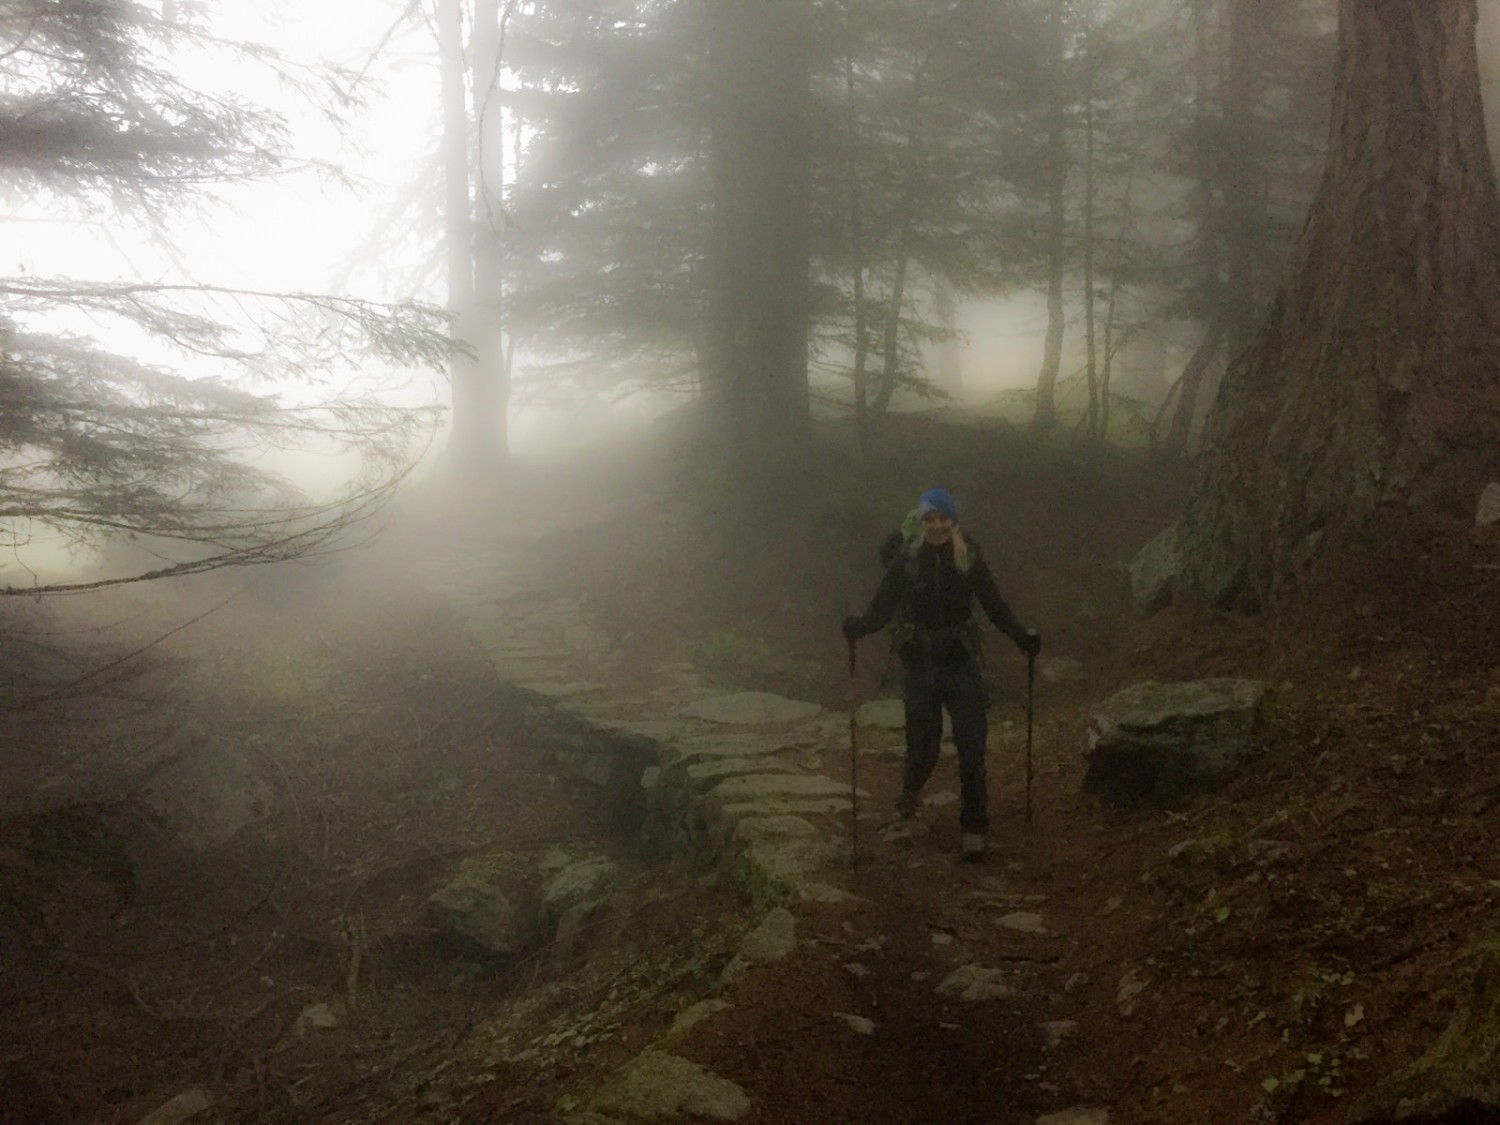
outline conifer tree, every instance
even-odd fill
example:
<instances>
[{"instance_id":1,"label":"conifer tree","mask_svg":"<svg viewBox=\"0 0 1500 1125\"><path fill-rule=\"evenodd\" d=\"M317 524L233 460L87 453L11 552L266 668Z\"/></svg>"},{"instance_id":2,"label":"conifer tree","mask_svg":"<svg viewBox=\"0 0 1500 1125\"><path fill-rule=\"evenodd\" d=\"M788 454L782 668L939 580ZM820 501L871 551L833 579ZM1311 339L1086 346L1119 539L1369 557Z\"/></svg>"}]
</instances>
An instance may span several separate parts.
<instances>
[{"instance_id":1,"label":"conifer tree","mask_svg":"<svg viewBox=\"0 0 1500 1125\"><path fill-rule=\"evenodd\" d=\"M244 388L250 380L311 379L372 359L400 364L440 364L448 351L444 324L425 308L303 292L250 292L190 281L118 278L98 281L27 275L0 277L0 535L15 545L46 535L85 545L113 535L148 536L178 544L147 577L295 557L327 548L390 496L410 467L411 442L423 429L423 415L337 394L293 407ZM173 72L174 50L212 50L282 68L273 50L216 40L207 27L124 0L0 0L0 180L24 208L56 220L127 222L164 244L171 240L174 216L186 204L208 205L214 185L266 179L289 162L287 125L277 114L226 95L195 90ZM255 462L271 449L306 448L359 454L362 467L337 495L311 499ZM102 342L97 331L124 325L147 343L132 353ZM131 580L112 579L47 588L10 584L1 593L30 593ZM318 78L286 66L283 75L313 93Z\"/></svg>"},{"instance_id":2,"label":"conifer tree","mask_svg":"<svg viewBox=\"0 0 1500 1125\"><path fill-rule=\"evenodd\" d=\"M1500 414L1496 372L1500 370L1497 300L1500 279L1500 204L1486 137L1475 46L1476 0L1341 0L1331 153L1290 274L1243 363L1232 367L1207 426L1199 478L1180 526L1181 590L1222 606L1250 610L1293 602L1323 560L1370 547L1414 565L1428 553L1433 533L1449 535L1469 522L1483 486L1500 475Z\"/></svg>"}]
</instances>

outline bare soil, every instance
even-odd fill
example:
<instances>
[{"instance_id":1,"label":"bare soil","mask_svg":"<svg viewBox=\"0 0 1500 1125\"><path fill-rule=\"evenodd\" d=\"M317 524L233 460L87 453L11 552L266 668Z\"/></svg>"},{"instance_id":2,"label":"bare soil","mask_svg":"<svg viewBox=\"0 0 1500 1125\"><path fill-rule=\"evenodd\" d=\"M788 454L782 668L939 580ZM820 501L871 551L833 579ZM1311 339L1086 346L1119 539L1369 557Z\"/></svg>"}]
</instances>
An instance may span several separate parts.
<instances>
[{"instance_id":1,"label":"bare soil","mask_svg":"<svg viewBox=\"0 0 1500 1125\"><path fill-rule=\"evenodd\" d=\"M1424 557L1386 557L1376 542L1319 578L1306 610L1273 622L1184 607L1141 621L1130 607L1123 564L1177 509L1182 476L1132 457L1036 443L1024 435L903 420L884 435L879 467L860 466L841 432L785 485L785 503L752 511L706 450L669 427L582 460L525 466L464 518L562 527L503 563L583 597L631 654L637 673L687 659L724 687L772 690L842 708L877 692L886 653L867 640L852 698L837 621L874 591L874 545L924 486L948 485L1016 610L1077 673L1037 683L1028 825L1024 664L1003 639L991 646L993 853L979 866L957 863L956 805L928 807L912 840L883 838L900 765L862 755L860 906L806 914L797 956L750 970L723 993L734 1009L700 1023L675 1049L752 1091L752 1123L1023 1122L1068 1105L1110 1106L1121 1122L1341 1121L1347 1100L1429 1046L1468 982L1465 949L1500 930L1500 639L1495 538L1437 530ZM7 604L3 726L0 730L0 1000L0 1122L133 1121L190 1086L212 1088L220 1121L547 1121L659 1035L680 1008L711 992L750 918L740 890L708 869L653 860L613 831L599 795L561 780L494 709L494 673L443 596L414 582L413 556L433 534L463 536L427 493L410 497L382 543L318 565L38 606ZM1278 734L1261 767L1220 793L1172 808L1112 809L1080 793L1090 706L1130 682L1206 675L1253 675L1279 685ZM582 960L560 963L546 951L500 964L438 938L421 910L434 878L466 854L579 839L611 852L629 873L618 910L597 929ZM162 834L145 798L155 771L185 738L247 746L274 784L260 831L195 854ZM1016 968L1030 984L1007 1001L966 1005L933 993L944 972L970 961ZM298 1015L324 1001L342 1013L334 1031L297 1034ZM996 923L1008 910L1041 913L1047 934L1023 934ZM74 686L73 681L148 643L146 651ZM930 791L957 788L946 762ZM843 1016L871 1019L871 1035L854 1033Z\"/></svg>"}]
</instances>

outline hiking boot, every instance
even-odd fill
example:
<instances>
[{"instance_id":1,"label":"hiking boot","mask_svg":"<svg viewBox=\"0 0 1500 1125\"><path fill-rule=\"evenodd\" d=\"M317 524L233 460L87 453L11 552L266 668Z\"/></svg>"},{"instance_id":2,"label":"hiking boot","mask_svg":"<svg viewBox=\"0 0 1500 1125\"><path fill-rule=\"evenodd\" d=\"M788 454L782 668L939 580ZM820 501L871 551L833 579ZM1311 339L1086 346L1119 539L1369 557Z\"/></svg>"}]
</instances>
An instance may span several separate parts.
<instances>
[{"instance_id":1,"label":"hiking boot","mask_svg":"<svg viewBox=\"0 0 1500 1125\"><path fill-rule=\"evenodd\" d=\"M896 801L895 808L898 815L901 819L906 820L913 818L918 810L918 795L906 792L902 792Z\"/></svg>"},{"instance_id":2,"label":"hiking boot","mask_svg":"<svg viewBox=\"0 0 1500 1125\"><path fill-rule=\"evenodd\" d=\"M961 859L967 862L977 862L982 859L986 851L986 840L984 834L972 832L964 832L961 838Z\"/></svg>"}]
</instances>

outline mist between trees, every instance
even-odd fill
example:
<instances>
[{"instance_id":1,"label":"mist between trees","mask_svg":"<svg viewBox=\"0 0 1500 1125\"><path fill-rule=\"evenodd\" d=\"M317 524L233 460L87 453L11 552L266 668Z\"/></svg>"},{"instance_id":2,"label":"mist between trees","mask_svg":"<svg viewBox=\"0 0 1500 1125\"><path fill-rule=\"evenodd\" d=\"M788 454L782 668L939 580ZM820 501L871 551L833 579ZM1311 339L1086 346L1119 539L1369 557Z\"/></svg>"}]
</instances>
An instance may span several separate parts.
<instances>
[{"instance_id":1,"label":"mist between trees","mask_svg":"<svg viewBox=\"0 0 1500 1125\"><path fill-rule=\"evenodd\" d=\"M433 411L342 389L374 371L446 370L450 410L443 465L461 478L502 476L518 411L549 408L572 421L693 402L728 461L770 489L821 418L852 418L860 452L878 458L885 414L953 403L1064 439L1143 446L1173 460L1190 455L1223 374L1250 355L1298 261L1293 251L1338 145L1359 126L1337 118L1357 82L1392 90L1443 30L1474 40L1474 0L1441 0L1418 10L1317 0L678 0L667 2L477 0L387 5L323 29L336 63L293 62L292 44L243 41L206 5L10 0L0 4L0 162L19 220L133 231L169 263L141 277L112 262L94 279L21 275L1 279L0 518L17 544L43 534L81 545L124 532L190 545L160 571L275 559L324 548L396 490L432 443ZM323 174L366 230L318 294L304 285L240 287L176 269L172 250L189 214L228 190L243 206L223 222L244 226L249 186ZM264 467L264 450L308 446L359 465L342 492L311 501ZM355 133L408 158L409 174L311 151L305 139ZM211 61L289 99L270 106L186 78L217 73ZM1477 110L1480 78L1472 54L1426 58ZM1434 135L1414 103L1392 136ZM42 585L12 568L11 592Z\"/></svg>"}]
</instances>

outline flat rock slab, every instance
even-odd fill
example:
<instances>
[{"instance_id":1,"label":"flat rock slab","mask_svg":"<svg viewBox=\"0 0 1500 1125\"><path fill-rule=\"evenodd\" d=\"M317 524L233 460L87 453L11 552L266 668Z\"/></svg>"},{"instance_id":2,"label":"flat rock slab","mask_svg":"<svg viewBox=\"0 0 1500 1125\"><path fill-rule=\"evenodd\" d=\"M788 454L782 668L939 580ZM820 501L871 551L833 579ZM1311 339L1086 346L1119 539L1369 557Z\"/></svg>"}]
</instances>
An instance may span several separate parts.
<instances>
[{"instance_id":1,"label":"flat rock slab","mask_svg":"<svg viewBox=\"0 0 1500 1125\"><path fill-rule=\"evenodd\" d=\"M767 839L811 839L818 835L817 829L809 822L801 817L786 815L772 815L760 817L747 817L735 825L731 838L734 843L744 845Z\"/></svg>"},{"instance_id":2,"label":"flat rock slab","mask_svg":"<svg viewBox=\"0 0 1500 1125\"><path fill-rule=\"evenodd\" d=\"M1007 998L1014 994L1003 970L969 963L953 971L937 986L936 993L972 1003Z\"/></svg>"},{"instance_id":3,"label":"flat rock slab","mask_svg":"<svg viewBox=\"0 0 1500 1125\"><path fill-rule=\"evenodd\" d=\"M848 869L851 849L844 841L819 838L767 838L749 842L742 856L751 869L753 878L767 885L785 885L795 889L805 882L807 876L838 868Z\"/></svg>"},{"instance_id":4,"label":"flat rock slab","mask_svg":"<svg viewBox=\"0 0 1500 1125\"><path fill-rule=\"evenodd\" d=\"M751 1106L749 1099L741 1087L679 1056L657 1051L648 1051L630 1063L591 1099L593 1109L604 1114L643 1118L649 1120L674 1119L687 1115L698 1115L724 1121L737 1121L749 1113Z\"/></svg>"},{"instance_id":5,"label":"flat rock slab","mask_svg":"<svg viewBox=\"0 0 1500 1125\"><path fill-rule=\"evenodd\" d=\"M848 797L850 790L846 782L818 774L759 773L726 778L711 790L714 800L725 803L736 803L780 798L805 799Z\"/></svg>"},{"instance_id":6,"label":"flat rock slab","mask_svg":"<svg viewBox=\"0 0 1500 1125\"><path fill-rule=\"evenodd\" d=\"M764 725L807 721L817 715L822 709L818 704L793 700L775 694L760 692L744 692L705 698L683 708L680 713L686 716L718 723L737 725Z\"/></svg>"},{"instance_id":7,"label":"flat rock slab","mask_svg":"<svg viewBox=\"0 0 1500 1125\"><path fill-rule=\"evenodd\" d=\"M689 738L701 732L702 728L696 725L668 720L634 719L623 719L603 717L591 720L595 726L606 732L656 743L670 743Z\"/></svg>"},{"instance_id":8,"label":"flat rock slab","mask_svg":"<svg viewBox=\"0 0 1500 1125\"><path fill-rule=\"evenodd\" d=\"M848 796L821 798L783 798L736 802L723 806L720 812L723 821L733 824L745 818L786 815L799 816L829 815L848 811L852 807Z\"/></svg>"},{"instance_id":9,"label":"flat rock slab","mask_svg":"<svg viewBox=\"0 0 1500 1125\"><path fill-rule=\"evenodd\" d=\"M1019 933L1038 936L1048 936L1049 932L1046 927L1042 915L1031 912L1013 912L998 919L996 924L1005 929Z\"/></svg>"},{"instance_id":10,"label":"flat rock slab","mask_svg":"<svg viewBox=\"0 0 1500 1125\"><path fill-rule=\"evenodd\" d=\"M736 776L794 774L792 767L754 758L730 757L724 759L696 762L686 767L685 772L689 785L696 789L705 790L721 783L728 778Z\"/></svg>"},{"instance_id":11,"label":"flat rock slab","mask_svg":"<svg viewBox=\"0 0 1500 1125\"><path fill-rule=\"evenodd\" d=\"M769 911L759 924L745 936L740 948L740 954L750 961L763 962L779 960L790 954L796 946L796 917L784 908L776 908Z\"/></svg>"},{"instance_id":12,"label":"flat rock slab","mask_svg":"<svg viewBox=\"0 0 1500 1125\"><path fill-rule=\"evenodd\" d=\"M862 726L896 730L905 729L904 702L900 699L878 699L868 701L859 707L856 713L856 721Z\"/></svg>"},{"instance_id":13,"label":"flat rock slab","mask_svg":"<svg viewBox=\"0 0 1500 1125\"><path fill-rule=\"evenodd\" d=\"M1476 526L1488 526L1500 523L1500 482L1491 482L1485 486L1481 494L1476 513Z\"/></svg>"},{"instance_id":14,"label":"flat rock slab","mask_svg":"<svg viewBox=\"0 0 1500 1125\"><path fill-rule=\"evenodd\" d=\"M204 1114L213 1107L213 1099L206 1089L193 1088L178 1095L140 1120L139 1125L182 1125Z\"/></svg>"},{"instance_id":15,"label":"flat rock slab","mask_svg":"<svg viewBox=\"0 0 1500 1125\"><path fill-rule=\"evenodd\" d=\"M781 734L733 731L707 735L697 734L675 741L670 749L671 759L692 760L764 757L808 748L809 742Z\"/></svg>"},{"instance_id":16,"label":"flat rock slab","mask_svg":"<svg viewBox=\"0 0 1500 1125\"><path fill-rule=\"evenodd\" d=\"M604 685L587 681L565 682L539 682L535 681L518 684L522 689L553 699L566 699L582 695L595 694L606 690Z\"/></svg>"},{"instance_id":17,"label":"flat rock slab","mask_svg":"<svg viewBox=\"0 0 1500 1125\"><path fill-rule=\"evenodd\" d=\"M1111 1118L1110 1110L1104 1108L1075 1107L1061 1111L1037 1118L1036 1125L1109 1125Z\"/></svg>"}]
</instances>

